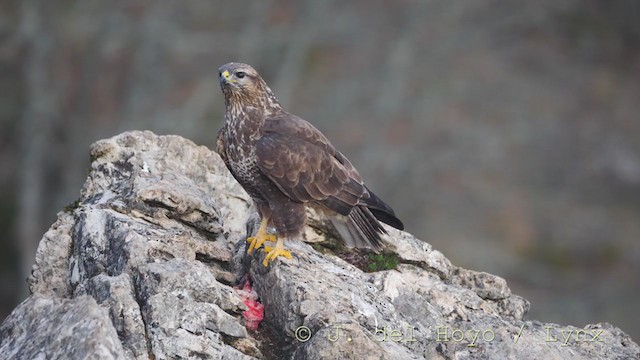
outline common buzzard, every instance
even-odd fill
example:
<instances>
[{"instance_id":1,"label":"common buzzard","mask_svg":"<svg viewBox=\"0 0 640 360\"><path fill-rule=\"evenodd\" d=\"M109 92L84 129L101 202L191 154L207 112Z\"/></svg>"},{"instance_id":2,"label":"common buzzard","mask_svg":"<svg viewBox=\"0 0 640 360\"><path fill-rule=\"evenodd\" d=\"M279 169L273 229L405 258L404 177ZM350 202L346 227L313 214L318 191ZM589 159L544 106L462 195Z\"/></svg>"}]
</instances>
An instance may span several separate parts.
<instances>
[{"instance_id":1,"label":"common buzzard","mask_svg":"<svg viewBox=\"0 0 640 360\"><path fill-rule=\"evenodd\" d=\"M286 111L255 69L246 64L232 62L219 67L219 80L225 100L225 124L218 134L217 151L234 177L250 195L256 204L261 217L261 224L255 237L249 237L250 246L248 252L258 249L267 241L277 240L275 247L265 246L264 250L267 254L263 262L264 267L279 256L291 258L291 253L284 249L284 240L294 240L300 235L306 221L305 206L311 206L325 214L330 220L347 246L372 249L377 252L383 248L380 234L387 233L378 220L399 229L405 228L391 208L365 186L361 177L347 158L335 148L321 132L308 122ZM268 228L275 228L277 235L269 234Z\"/></svg>"}]
</instances>

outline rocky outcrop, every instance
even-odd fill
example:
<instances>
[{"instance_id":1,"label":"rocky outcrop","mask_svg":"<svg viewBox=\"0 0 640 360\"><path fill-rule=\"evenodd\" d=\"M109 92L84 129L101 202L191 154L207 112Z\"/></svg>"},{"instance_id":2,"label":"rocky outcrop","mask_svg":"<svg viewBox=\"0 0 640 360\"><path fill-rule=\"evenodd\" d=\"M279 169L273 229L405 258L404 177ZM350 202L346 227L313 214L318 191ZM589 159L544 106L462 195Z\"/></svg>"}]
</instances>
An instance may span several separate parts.
<instances>
[{"instance_id":1,"label":"rocky outcrop","mask_svg":"<svg viewBox=\"0 0 640 360\"><path fill-rule=\"evenodd\" d=\"M91 170L78 202L62 212L40 243L29 282L32 295L17 307L0 328L0 356L13 359L125 359L249 359L253 358L336 359L482 359L493 358L532 359L627 359L640 357L640 347L618 328L604 323L578 328L525 320L529 302L512 293L504 280L496 276L455 267L440 252L409 234L391 229L384 239L389 250L378 256L343 249L327 223L313 214L303 242L288 244L294 255L293 259L278 260L265 269L261 264L264 253L245 254L245 237L256 229L257 218L247 194L235 183L216 153L177 136L157 136L149 132L130 132L93 144ZM233 287L249 278L264 307L264 320L255 332L246 330L243 312L248 309L241 292Z\"/></svg>"}]
</instances>

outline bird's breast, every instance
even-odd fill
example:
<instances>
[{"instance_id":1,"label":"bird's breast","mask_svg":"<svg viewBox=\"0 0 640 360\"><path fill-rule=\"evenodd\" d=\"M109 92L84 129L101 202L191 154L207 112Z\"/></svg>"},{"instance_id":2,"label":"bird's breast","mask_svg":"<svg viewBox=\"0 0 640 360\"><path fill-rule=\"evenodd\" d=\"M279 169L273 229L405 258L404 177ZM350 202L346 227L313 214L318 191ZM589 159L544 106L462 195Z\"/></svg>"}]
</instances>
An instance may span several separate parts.
<instances>
[{"instance_id":1,"label":"bird's breast","mask_svg":"<svg viewBox=\"0 0 640 360\"><path fill-rule=\"evenodd\" d=\"M253 198L263 198L265 187L270 183L258 166L258 160L256 154L256 145L261 135L261 127L264 122L264 112L255 107L236 107L230 106L225 113L225 123L224 132L227 160L227 164L238 181Z\"/></svg>"}]
</instances>

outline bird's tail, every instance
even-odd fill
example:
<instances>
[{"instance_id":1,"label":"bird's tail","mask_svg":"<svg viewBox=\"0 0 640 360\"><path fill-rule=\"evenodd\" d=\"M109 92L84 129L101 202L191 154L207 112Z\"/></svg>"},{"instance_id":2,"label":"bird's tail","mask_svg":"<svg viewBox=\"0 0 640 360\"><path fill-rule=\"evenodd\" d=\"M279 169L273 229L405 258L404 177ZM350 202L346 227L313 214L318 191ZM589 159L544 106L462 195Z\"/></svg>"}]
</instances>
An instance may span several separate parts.
<instances>
[{"instance_id":1,"label":"bird's tail","mask_svg":"<svg viewBox=\"0 0 640 360\"><path fill-rule=\"evenodd\" d=\"M367 207L371 212L375 218L395 228L400 230L404 230L404 224L396 217L395 213L392 208L388 205L374 193L369 189L367 188L369 193L369 197L363 200Z\"/></svg>"},{"instance_id":2,"label":"bird's tail","mask_svg":"<svg viewBox=\"0 0 640 360\"><path fill-rule=\"evenodd\" d=\"M367 207L362 204L353 208L350 214L346 217L330 217L331 221L334 227L347 246L353 248L369 248L377 252L383 249L383 245L380 235L388 233L386 231Z\"/></svg>"}]
</instances>

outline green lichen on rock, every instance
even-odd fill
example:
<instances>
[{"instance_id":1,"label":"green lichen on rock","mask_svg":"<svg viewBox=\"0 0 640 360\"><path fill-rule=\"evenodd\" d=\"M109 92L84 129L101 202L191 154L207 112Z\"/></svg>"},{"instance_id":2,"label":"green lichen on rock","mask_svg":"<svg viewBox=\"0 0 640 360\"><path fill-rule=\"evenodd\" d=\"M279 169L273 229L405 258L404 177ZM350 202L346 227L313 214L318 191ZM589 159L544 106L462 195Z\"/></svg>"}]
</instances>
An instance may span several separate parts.
<instances>
[{"instance_id":1,"label":"green lichen on rock","mask_svg":"<svg viewBox=\"0 0 640 360\"><path fill-rule=\"evenodd\" d=\"M370 262L367 265L367 270L371 272L381 271L386 270L396 270L399 262L397 255L393 254L383 253L381 254L369 254L368 258Z\"/></svg>"}]
</instances>

